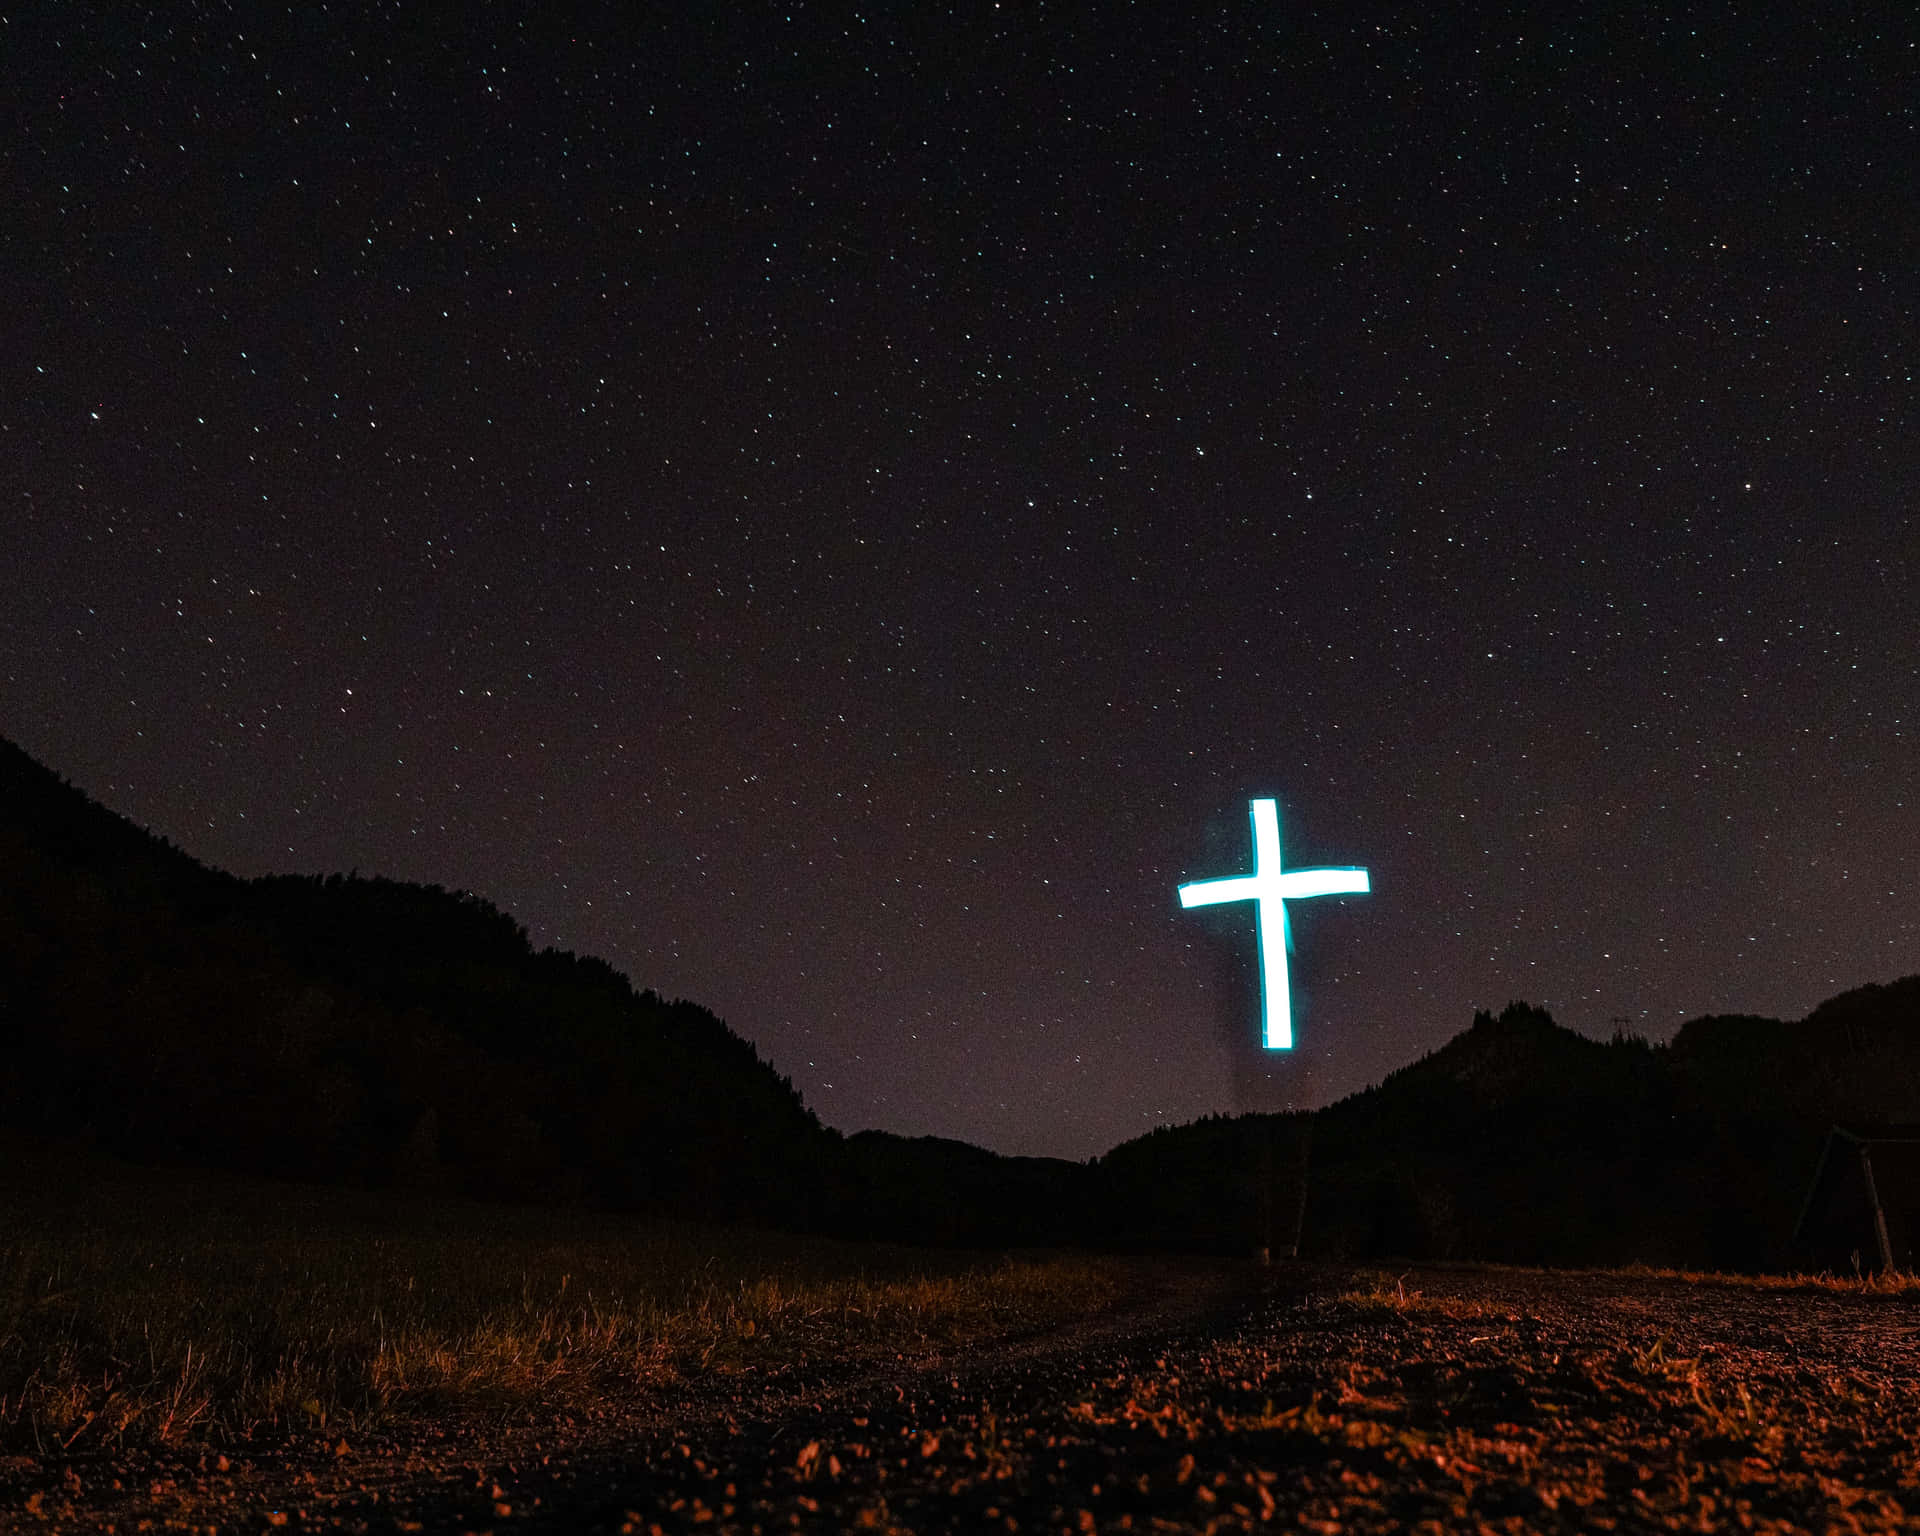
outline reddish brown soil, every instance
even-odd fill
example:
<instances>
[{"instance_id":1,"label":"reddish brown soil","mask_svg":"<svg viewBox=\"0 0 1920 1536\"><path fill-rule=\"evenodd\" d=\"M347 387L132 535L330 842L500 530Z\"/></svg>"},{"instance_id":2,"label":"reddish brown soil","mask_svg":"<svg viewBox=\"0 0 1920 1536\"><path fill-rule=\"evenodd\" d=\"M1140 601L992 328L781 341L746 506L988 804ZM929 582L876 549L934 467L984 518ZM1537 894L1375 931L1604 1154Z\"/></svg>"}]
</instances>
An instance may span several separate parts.
<instances>
[{"instance_id":1,"label":"reddish brown soil","mask_svg":"<svg viewBox=\"0 0 1920 1536\"><path fill-rule=\"evenodd\" d=\"M959 1358L904 1360L883 1368L815 1366L706 1382L586 1416L531 1423L419 1423L375 1437L267 1448L13 1461L0 1471L0 1526L38 1530L220 1529L729 1531L1228 1531L1895 1530L1920 1529L1920 1297L1793 1292L1627 1276L1455 1269L1410 1271L1397 1285L1329 1269L1147 1266L1154 1293L1117 1314Z\"/></svg>"}]
</instances>

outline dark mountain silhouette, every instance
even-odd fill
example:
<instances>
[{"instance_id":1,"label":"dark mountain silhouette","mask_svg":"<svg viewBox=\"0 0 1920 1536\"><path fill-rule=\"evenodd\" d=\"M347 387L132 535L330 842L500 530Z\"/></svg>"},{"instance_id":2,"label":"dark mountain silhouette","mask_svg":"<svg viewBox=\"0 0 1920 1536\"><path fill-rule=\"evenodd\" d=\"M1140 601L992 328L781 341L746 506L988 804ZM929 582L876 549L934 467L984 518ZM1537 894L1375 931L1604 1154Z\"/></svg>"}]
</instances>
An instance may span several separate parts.
<instances>
[{"instance_id":1,"label":"dark mountain silhouette","mask_svg":"<svg viewBox=\"0 0 1920 1536\"><path fill-rule=\"evenodd\" d=\"M1830 1127L1920 1120L1920 976L1841 994L1798 1022L1723 1016L1692 1020L1667 1047L1626 1036L1600 1043L1557 1026L1545 1012L1521 1003L1475 1017L1472 1027L1430 1055L1315 1115L1219 1118L1149 1134L1101 1159L1104 1237L1218 1252L1287 1244L1305 1173L1304 1252L1325 1257L1468 1258L1564 1264L1632 1262L1745 1269L1809 1262L1792 1238Z\"/></svg>"},{"instance_id":2,"label":"dark mountain silhouette","mask_svg":"<svg viewBox=\"0 0 1920 1536\"><path fill-rule=\"evenodd\" d=\"M834 1191L822 1174L836 1140L752 1048L701 1007L638 991L602 961L533 947L512 919L478 897L381 879L272 877L248 882L209 869L94 803L8 743L0 747L0 1125L83 1139L127 1160L178 1162L330 1182L421 1185L490 1198L563 1199L806 1225L822 1218Z\"/></svg>"},{"instance_id":3,"label":"dark mountain silhouette","mask_svg":"<svg viewBox=\"0 0 1920 1536\"><path fill-rule=\"evenodd\" d=\"M878 1131L863 1131L847 1138L841 1172L843 1230L849 1235L872 1233L921 1244L979 1247L1045 1246L1083 1242L1093 1235L1087 1216L1086 1192L1090 1177L1087 1165L1051 1158L1002 1156L963 1142L934 1137L911 1138Z\"/></svg>"},{"instance_id":4,"label":"dark mountain silhouette","mask_svg":"<svg viewBox=\"0 0 1920 1536\"><path fill-rule=\"evenodd\" d=\"M1541 1010L1514 1003L1497 1016L1479 1013L1470 1029L1428 1057L1326 1113L1318 1129L1308 1240L1334 1250L1576 1263L1619 1257L1673 1263L1696 1257L1675 1247L1698 1201L1685 1173L1700 1154L1702 1136L1656 1050L1634 1038L1598 1043L1559 1027Z\"/></svg>"},{"instance_id":5,"label":"dark mountain silhouette","mask_svg":"<svg viewBox=\"0 0 1920 1536\"><path fill-rule=\"evenodd\" d=\"M1089 1164L1001 1156L955 1141L824 1129L789 1083L705 1008L636 989L603 961L532 947L518 923L477 896L381 879L279 876L247 881L210 869L100 806L10 744L0 740L0 1128L94 1146L119 1157L367 1186L406 1185L490 1198L580 1202L919 1242L987 1246L1064 1243L1239 1253L1300 1243L1307 1256L1472 1258L1559 1263L1650 1262L1744 1268L1792 1262L1791 1238L1830 1129L1920 1121L1920 976L1841 994L1796 1023L1744 1016L1694 1019L1670 1045L1585 1039L1517 1002L1373 1087L1313 1115L1213 1117L1127 1142Z\"/></svg>"}]
</instances>

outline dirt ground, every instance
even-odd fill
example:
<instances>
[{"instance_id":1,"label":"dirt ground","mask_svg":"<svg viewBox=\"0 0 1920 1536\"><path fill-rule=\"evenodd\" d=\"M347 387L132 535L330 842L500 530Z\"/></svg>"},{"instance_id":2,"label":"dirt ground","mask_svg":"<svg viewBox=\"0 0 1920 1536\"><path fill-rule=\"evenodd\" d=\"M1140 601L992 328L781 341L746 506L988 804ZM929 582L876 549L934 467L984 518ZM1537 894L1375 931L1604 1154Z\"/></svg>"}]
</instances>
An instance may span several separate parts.
<instances>
[{"instance_id":1,"label":"dirt ground","mask_svg":"<svg viewBox=\"0 0 1920 1536\"><path fill-rule=\"evenodd\" d=\"M1225 1531L1920 1530L1920 1296L1793 1290L1635 1275L1445 1268L1381 1274L1311 1266L1141 1265L1141 1291L1130 1305L1075 1326L946 1359L936 1355L853 1369L829 1361L727 1377L547 1421L402 1421L373 1434L160 1454L16 1457L0 1468L0 1527L39 1531L341 1529L351 1531Z\"/></svg>"}]
</instances>

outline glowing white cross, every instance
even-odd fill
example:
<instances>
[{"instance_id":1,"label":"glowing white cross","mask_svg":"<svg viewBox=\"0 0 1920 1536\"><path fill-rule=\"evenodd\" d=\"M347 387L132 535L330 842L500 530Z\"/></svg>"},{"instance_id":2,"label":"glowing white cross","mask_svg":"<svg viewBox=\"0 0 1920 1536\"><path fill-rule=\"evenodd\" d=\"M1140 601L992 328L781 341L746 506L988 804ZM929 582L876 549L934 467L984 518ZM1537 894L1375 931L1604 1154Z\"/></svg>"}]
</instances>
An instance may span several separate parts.
<instances>
[{"instance_id":1,"label":"glowing white cross","mask_svg":"<svg viewBox=\"0 0 1920 1536\"><path fill-rule=\"evenodd\" d=\"M1282 873L1277 803L1271 798L1250 801L1254 846L1254 871L1251 875L1182 884L1177 891L1183 908L1247 900L1256 901L1263 989L1264 1044L1267 1049L1290 1049L1293 1045L1287 953L1290 943L1284 900L1331 894L1364 893L1370 890L1368 870L1356 867L1308 869Z\"/></svg>"}]
</instances>

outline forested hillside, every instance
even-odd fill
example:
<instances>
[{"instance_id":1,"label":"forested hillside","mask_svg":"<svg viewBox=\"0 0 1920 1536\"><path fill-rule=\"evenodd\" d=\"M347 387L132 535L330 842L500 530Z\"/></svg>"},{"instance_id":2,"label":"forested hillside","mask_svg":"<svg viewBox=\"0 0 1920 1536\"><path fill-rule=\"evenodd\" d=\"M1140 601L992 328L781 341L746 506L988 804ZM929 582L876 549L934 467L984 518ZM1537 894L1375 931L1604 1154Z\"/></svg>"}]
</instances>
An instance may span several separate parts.
<instances>
[{"instance_id":1,"label":"forested hillside","mask_svg":"<svg viewBox=\"0 0 1920 1536\"><path fill-rule=\"evenodd\" d=\"M1298 1220L1303 1251L1314 1256L1464 1258L1568 1264L1639 1262L1739 1269L1793 1265L1792 1235L1829 1127L1920 1121L1920 977L1844 993L1799 1021L1713 1016L1689 1022L1669 1046L1626 1036L1600 1043L1558 1026L1545 1011L1516 1002L1497 1015L1481 1012L1463 1034L1374 1087L1311 1115L1220 1118L1158 1132L1117 1148L1101 1161L1106 1231L1118 1240L1226 1251L1292 1241Z\"/></svg>"},{"instance_id":2,"label":"forested hillside","mask_svg":"<svg viewBox=\"0 0 1920 1536\"><path fill-rule=\"evenodd\" d=\"M183 1162L329 1182L420 1185L493 1198L576 1200L804 1225L822 1215L830 1138L790 1085L706 1009L638 991L602 961L532 948L519 926L480 897L381 879L278 877L246 882L206 868L92 802L9 744L0 743L0 1047L0 1121L89 1143L131 1160Z\"/></svg>"}]
</instances>

